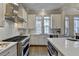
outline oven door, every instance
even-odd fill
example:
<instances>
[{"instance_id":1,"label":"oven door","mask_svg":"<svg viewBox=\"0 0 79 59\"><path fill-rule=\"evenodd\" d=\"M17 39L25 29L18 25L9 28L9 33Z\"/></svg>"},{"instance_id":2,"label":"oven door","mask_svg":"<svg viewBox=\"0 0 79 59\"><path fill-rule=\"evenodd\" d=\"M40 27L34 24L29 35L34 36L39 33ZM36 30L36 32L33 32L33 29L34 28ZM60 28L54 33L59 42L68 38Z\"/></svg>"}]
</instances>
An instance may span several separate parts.
<instances>
[{"instance_id":1,"label":"oven door","mask_svg":"<svg viewBox=\"0 0 79 59\"><path fill-rule=\"evenodd\" d=\"M22 50L23 48L22 52L22 56L28 56L29 52L29 42L27 42L23 47L22 45Z\"/></svg>"},{"instance_id":2,"label":"oven door","mask_svg":"<svg viewBox=\"0 0 79 59\"><path fill-rule=\"evenodd\" d=\"M58 52L52 44L48 41L48 51L50 56L58 56Z\"/></svg>"}]
</instances>

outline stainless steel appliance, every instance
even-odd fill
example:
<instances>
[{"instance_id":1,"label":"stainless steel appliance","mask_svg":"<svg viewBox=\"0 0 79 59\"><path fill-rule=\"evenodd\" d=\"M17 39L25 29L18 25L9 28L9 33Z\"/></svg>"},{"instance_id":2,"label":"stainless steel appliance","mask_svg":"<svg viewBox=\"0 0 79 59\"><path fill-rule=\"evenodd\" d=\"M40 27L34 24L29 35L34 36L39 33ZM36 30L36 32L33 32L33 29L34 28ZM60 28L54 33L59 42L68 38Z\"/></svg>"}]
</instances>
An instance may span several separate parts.
<instances>
[{"instance_id":1,"label":"stainless steel appliance","mask_svg":"<svg viewBox=\"0 0 79 59\"><path fill-rule=\"evenodd\" d=\"M58 56L58 52L57 51L48 40L48 52L50 56Z\"/></svg>"},{"instance_id":2,"label":"stainless steel appliance","mask_svg":"<svg viewBox=\"0 0 79 59\"><path fill-rule=\"evenodd\" d=\"M75 36L78 41L79 39L79 33L75 33Z\"/></svg>"},{"instance_id":3,"label":"stainless steel appliance","mask_svg":"<svg viewBox=\"0 0 79 59\"><path fill-rule=\"evenodd\" d=\"M28 56L29 54L29 45L30 47L29 43L30 37L28 36L18 36L11 38L10 38L2 41L14 42L18 42L17 45L17 52L18 56Z\"/></svg>"},{"instance_id":4,"label":"stainless steel appliance","mask_svg":"<svg viewBox=\"0 0 79 59\"><path fill-rule=\"evenodd\" d=\"M58 38L58 35L50 35L50 38Z\"/></svg>"}]
</instances>

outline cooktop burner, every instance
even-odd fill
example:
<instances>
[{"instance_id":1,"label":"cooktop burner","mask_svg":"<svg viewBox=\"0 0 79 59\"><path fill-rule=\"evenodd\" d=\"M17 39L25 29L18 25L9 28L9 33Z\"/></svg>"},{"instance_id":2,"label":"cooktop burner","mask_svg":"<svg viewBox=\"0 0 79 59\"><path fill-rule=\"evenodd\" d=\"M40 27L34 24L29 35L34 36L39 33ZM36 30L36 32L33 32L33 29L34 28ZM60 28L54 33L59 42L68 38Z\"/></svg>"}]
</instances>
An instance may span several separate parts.
<instances>
[{"instance_id":1,"label":"cooktop burner","mask_svg":"<svg viewBox=\"0 0 79 59\"><path fill-rule=\"evenodd\" d=\"M28 36L18 36L4 40L3 41L13 42L17 42L21 41L27 37Z\"/></svg>"}]
</instances>

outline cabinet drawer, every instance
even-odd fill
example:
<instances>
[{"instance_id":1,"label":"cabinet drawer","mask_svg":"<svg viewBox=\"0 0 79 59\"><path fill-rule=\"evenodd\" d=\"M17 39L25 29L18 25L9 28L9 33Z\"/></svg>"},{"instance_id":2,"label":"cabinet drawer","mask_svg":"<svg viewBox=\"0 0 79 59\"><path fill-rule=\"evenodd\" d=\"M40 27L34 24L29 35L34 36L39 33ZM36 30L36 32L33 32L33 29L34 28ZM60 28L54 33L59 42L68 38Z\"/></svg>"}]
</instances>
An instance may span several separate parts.
<instances>
[{"instance_id":1,"label":"cabinet drawer","mask_svg":"<svg viewBox=\"0 0 79 59\"><path fill-rule=\"evenodd\" d=\"M58 56L58 52L52 44L48 41L48 49L50 54L51 52L51 56L52 55Z\"/></svg>"},{"instance_id":2,"label":"cabinet drawer","mask_svg":"<svg viewBox=\"0 0 79 59\"><path fill-rule=\"evenodd\" d=\"M16 46L17 45L13 46L4 51L0 54L0 56L13 56L14 54L17 55L17 50Z\"/></svg>"}]
</instances>

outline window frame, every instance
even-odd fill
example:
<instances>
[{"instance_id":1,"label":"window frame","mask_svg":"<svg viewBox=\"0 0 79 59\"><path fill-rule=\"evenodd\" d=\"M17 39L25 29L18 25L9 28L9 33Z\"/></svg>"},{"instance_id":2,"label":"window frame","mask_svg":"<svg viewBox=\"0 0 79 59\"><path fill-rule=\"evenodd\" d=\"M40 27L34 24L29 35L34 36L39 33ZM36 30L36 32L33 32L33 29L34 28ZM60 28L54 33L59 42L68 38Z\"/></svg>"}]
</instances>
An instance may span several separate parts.
<instances>
[{"instance_id":1,"label":"window frame","mask_svg":"<svg viewBox=\"0 0 79 59\"><path fill-rule=\"evenodd\" d=\"M35 16L35 33L40 34L42 34L42 20L41 22L41 33L37 33L36 28L36 19L37 21L36 17L41 17L42 18L42 16ZM43 19L41 19L39 19L41 20Z\"/></svg>"},{"instance_id":2,"label":"window frame","mask_svg":"<svg viewBox=\"0 0 79 59\"><path fill-rule=\"evenodd\" d=\"M49 33L42 32L45 34L49 34L50 33L50 29L51 21L51 17L49 16L44 16L43 19L43 24L44 22L44 17L49 17L49 27L48 25L49 29ZM44 27L44 24L43 25Z\"/></svg>"},{"instance_id":3,"label":"window frame","mask_svg":"<svg viewBox=\"0 0 79 59\"><path fill-rule=\"evenodd\" d=\"M64 30L64 32L65 36L69 36L70 27L70 17L68 16L65 16L64 19L64 27L65 25ZM69 21L68 24L69 22L69 28L68 31L66 28L66 23L65 22L66 20ZM65 19L67 17L69 18L67 19ZM67 31L67 32L69 33L66 33L66 29Z\"/></svg>"},{"instance_id":4,"label":"window frame","mask_svg":"<svg viewBox=\"0 0 79 59\"><path fill-rule=\"evenodd\" d=\"M79 32L76 32L75 31L75 20L78 20L79 22L79 19L74 19L74 18L77 17L79 18L79 16L75 16L73 17L74 20L74 35L77 33L79 33ZM78 28L79 28L79 27L78 26Z\"/></svg>"},{"instance_id":5,"label":"window frame","mask_svg":"<svg viewBox=\"0 0 79 59\"><path fill-rule=\"evenodd\" d=\"M51 23L50 25L51 21L51 17L46 15L45 16L37 15L35 17L35 34L36 32L36 17L42 17L41 22L41 26L42 24L41 29L41 33L36 33L39 34L49 34L50 32L50 27ZM44 33L44 17L49 17L50 18L49 21L49 33Z\"/></svg>"}]
</instances>

